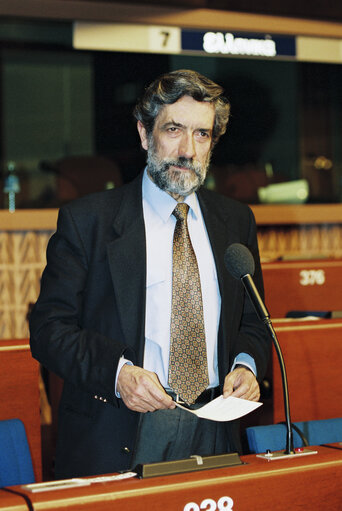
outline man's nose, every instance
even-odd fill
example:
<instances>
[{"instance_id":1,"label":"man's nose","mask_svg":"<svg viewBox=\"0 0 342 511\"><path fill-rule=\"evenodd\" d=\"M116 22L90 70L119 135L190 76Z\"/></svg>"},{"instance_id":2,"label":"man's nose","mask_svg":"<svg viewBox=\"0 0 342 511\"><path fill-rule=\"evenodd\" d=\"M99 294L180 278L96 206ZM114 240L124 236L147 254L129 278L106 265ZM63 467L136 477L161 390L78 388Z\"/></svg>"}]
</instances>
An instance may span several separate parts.
<instances>
[{"instance_id":1,"label":"man's nose","mask_svg":"<svg viewBox=\"0 0 342 511\"><path fill-rule=\"evenodd\" d=\"M193 138L190 134L184 133L180 141L179 147L178 150L179 156L185 157L189 159L194 157L196 153L195 148L195 144Z\"/></svg>"}]
</instances>

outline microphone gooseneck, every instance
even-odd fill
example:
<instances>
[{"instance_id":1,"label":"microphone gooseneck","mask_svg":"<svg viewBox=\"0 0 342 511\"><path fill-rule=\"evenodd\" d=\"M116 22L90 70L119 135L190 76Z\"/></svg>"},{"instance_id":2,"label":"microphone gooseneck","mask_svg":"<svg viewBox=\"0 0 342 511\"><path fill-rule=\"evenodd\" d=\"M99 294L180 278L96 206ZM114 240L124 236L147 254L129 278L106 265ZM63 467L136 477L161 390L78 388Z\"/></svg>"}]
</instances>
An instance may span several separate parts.
<instances>
[{"instance_id":1,"label":"microphone gooseneck","mask_svg":"<svg viewBox=\"0 0 342 511\"><path fill-rule=\"evenodd\" d=\"M292 425L290 415L290 409L287 378L285 364L281 349L268 312L261 298L252 278L255 270L255 265L253 257L251 253L247 247L238 243L234 243L227 248L224 257L224 262L229 273L236 279L241 280L260 320L266 325L268 333L271 337L275 347L280 366L282 379L287 434L285 454L294 454Z\"/></svg>"}]
</instances>

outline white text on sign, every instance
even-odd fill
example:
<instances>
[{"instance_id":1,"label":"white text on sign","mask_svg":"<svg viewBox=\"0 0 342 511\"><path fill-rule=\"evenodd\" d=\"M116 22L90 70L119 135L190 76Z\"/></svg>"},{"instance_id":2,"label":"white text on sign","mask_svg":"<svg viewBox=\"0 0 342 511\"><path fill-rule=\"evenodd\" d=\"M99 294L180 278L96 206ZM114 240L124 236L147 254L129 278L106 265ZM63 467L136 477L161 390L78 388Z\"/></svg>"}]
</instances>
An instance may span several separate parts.
<instances>
[{"instance_id":1,"label":"white text on sign","mask_svg":"<svg viewBox=\"0 0 342 511\"><path fill-rule=\"evenodd\" d=\"M317 285L323 285L325 282L325 271L321 269L317 269L319 270L301 270L299 276L300 274L300 279L299 281L302 286Z\"/></svg>"},{"instance_id":2,"label":"white text on sign","mask_svg":"<svg viewBox=\"0 0 342 511\"><path fill-rule=\"evenodd\" d=\"M233 511L233 500L227 496L222 496L217 502L213 499L209 498L205 499L199 504L192 502L187 503L184 507L184 511L199 511L203 510L208 511Z\"/></svg>"}]
</instances>

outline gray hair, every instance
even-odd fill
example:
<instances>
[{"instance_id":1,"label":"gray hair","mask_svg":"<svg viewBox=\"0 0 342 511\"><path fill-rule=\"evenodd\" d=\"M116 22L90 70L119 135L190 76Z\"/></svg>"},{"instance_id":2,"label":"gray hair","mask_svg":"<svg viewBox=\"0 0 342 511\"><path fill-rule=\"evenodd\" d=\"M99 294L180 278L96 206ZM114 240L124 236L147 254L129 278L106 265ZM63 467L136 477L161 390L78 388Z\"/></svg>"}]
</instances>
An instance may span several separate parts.
<instances>
[{"instance_id":1,"label":"gray hair","mask_svg":"<svg viewBox=\"0 0 342 511\"><path fill-rule=\"evenodd\" d=\"M158 78L147 87L144 94L137 103L134 110L134 117L141 122L146 130L148 137L152 135L155 120L162 108L167 104L172 104L179 100L183 96L187 95L198 101L203 101L213 103L215 110L215 118L213 130L213 145L215 145L221 136L225 133L230 111L230 105L227 99L223 95L223 88L208 78L192 70L177 70L163 75Z\"/></svg>"}]
</instances>

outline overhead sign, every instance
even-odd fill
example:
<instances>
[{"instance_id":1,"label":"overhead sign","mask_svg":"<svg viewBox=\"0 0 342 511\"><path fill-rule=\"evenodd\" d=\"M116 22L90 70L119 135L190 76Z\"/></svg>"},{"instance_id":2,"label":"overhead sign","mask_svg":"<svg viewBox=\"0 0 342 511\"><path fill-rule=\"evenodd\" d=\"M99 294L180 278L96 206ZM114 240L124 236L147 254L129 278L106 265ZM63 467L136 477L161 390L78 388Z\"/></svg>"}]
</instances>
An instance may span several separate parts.
<instances>
[{"instance_id":1,"label":"overhead sign","mask_svg":"<svg viewBox=\"0 0 342 511\"><path fill-rule=\"evenodd\" d=\"M235 37L233 33L211 32L206 32L203 37L203 50L208 53L220 53L224 55L242 55L257 56L274 57L277 55L276 44L271 38L260 39L243 37Z\"/></svg>"},{"instance_id":2,"label":"overhead sign","mask_svg":"<svg viewBox=\"0 0 342 511\"><path fill-rule=\"evenodd\" d=\"M262 57L266 58L285 57L296 57L296 40L294 36L277 36L266 34L235 33L229 31L225 32L220 31L216 32L208 31L186 30L182 30L182 50L214 55Z\"/></svg>"},{"instance_id":3,"label":"overhead sign","mask_svg":"<svg viewBox=\"0 0 342 511\"><path fill-rule=\"evenodd\" d=\"M325 38L298 36L240 32L234 32L230 30L220 31L208 31L166 26L111 23L75 22L73 32L73 47L77 49L84 49L91 50L173 54L257 58L272 60L277 59L293 59L301 61L342 63L342 39Z\"/></svg>"},{"instance_id":4,"label":"overhead sign","mask_svg":"<svg viewBox=\"0 0 342 511\"><path fill-rule=\"evenodd\" d=\"M107 23L75 22L73 28L73 47L77 49L82 49L106 51L120 51L150 53L161 53L176 54L181 53L181 29L177 27L137 25L133 24Z\"/></svg>"}]
</instances>

